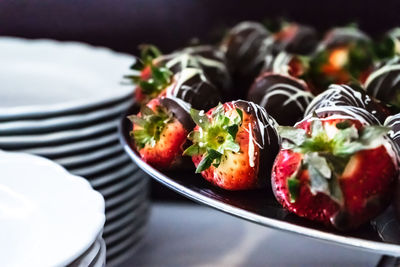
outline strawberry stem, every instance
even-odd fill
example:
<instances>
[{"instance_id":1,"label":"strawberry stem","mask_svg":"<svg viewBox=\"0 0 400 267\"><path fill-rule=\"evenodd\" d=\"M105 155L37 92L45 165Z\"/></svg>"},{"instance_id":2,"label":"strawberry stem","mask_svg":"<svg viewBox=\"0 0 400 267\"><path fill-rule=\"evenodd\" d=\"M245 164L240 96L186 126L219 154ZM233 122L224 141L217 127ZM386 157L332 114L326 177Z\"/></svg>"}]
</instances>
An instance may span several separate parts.
<instances>
[{"instance_id":1,"label":"strawberry stem","mask_svg":"<svg viewBox=\"0 0 400 267\"><path fill-rule=\"evenodd\" d=\"M155 111L146 106L143 106L140 111L141 115L140 116L134 115L128 116L128 118L134 125L134 130L129 133L134 138L136 146L140 149L148 145L154 147L156 143L160 138L160 136L166 124L170 122L174 118L163 107L158 106Z\"/></svg>"},{"instance_id":2,"label":"strawberry stem","mask_svg":"<svg viewBox=\"0 0 400 267\"><path fill-rule=\"evenodd\" d=\"M240 151L240 146L235 140L238 131L243 119L243 114L240 109L236 109L237 116L231 118L225 115L223 104L219 104L214 110L209 119L204 113L204 111L200 111L193 109L191 109L190 113L195 123L199 126L199 130L193 131L188 135L188 139L192 141L194 145L192 145L184 151L184 155L192 156L197 155L204 155L196 170L197 174L207 169L212 165L217 168L221 162L222 156L228 151L236 153Z\"/></svg>"}]
</instances>

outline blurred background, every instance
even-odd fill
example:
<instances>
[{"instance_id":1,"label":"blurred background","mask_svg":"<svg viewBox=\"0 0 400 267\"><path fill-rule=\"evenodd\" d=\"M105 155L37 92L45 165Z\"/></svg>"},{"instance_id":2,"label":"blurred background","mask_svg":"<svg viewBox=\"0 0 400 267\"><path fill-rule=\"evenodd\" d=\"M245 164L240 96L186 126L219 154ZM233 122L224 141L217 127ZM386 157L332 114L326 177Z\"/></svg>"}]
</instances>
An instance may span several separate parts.
<instances>
[{"instance_id":1,"label":"blurred background","mask_svg":"<svg viewBox=\"0 0 400 267\"><path fill-rule=\"evenodd\" d=\"M106 46L116 51L136 55L138 45L144 43L152 43L159 47L163 52L168 52L194 41L202 43L214 43L219 40L227 28L242 20L253 20L262 21L266 19L284 17L305 24L311 25L322 32L333 26L357 22L360 28L373 36L377 35L398 24L398 12L400 8L400 1L381 1L367 0L347 1L343 0L329 1L293 1L289 0L269 1L249 0L245 1L211 0L116 0L112 1L102 0L88 0L84 1L72 0L36 0L22 1L0 1L0 35L23 37L32 39L43 38L84 42L97 46ZM185 200L176 194L152 181L152 192L151 197L155 200Z\"/></svg>"}]
</instances>

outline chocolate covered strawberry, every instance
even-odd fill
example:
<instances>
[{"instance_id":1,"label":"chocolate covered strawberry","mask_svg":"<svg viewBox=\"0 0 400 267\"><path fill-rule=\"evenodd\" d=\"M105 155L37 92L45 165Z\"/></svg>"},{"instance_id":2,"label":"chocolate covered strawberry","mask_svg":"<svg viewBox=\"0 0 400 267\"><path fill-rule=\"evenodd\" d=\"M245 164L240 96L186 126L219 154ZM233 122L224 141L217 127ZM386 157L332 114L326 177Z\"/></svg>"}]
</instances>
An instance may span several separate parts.
<instances>
[{"instance_id":1,"label":"chocolate covered strawberry","mask_svg":"<svg viewBox=\"0 0 400 267\"><path fill-rule=\"evenodd\" d=\"M193 119L197 125L188 137L194 144L185 150L184 154L191 156L196 168L196 173L201 173L204 178L210 182L222 188L230 190L242 190L256 188L265 185L270 172L273 160L278 150L278 138L275 127L275 121L268 115L264 109L254 103L240 100L218 105L206 113L192 109L191 114Z\"/></svg>"},{"instance_id":2,"label":"chocolate covered strawberry","mask_svg":"<svg viewBox=\"0 0 400 267\"><path fill-rule=\"evenodd\" d=\"M135 100L141 104L144 104L148 102L152 99L160 95L165 89L168 85L172 83L172 77L173 73L166 67L153 64L153 60L161 55L161 53L155 46L151 45L140 45L141 52L141 56L130 68L136 72L125 76L125 78L129 79L136 85L135 94Z\"/></svg>"},{"instance_id":3,"label":"chocolate covered strawberry","mask_svg":"<svg viewBox=\"0 0 400 267\"><path fill-rule=\"evenodd\" d=\"M155 98L141 108L140 112L136 115L132 115L127 118L133 122L133 129L130 133L134 141L134 145L143 160L154 167L161 169L173 169L179 167L182 162L182 157L183 147L186 142L186 136L193 128L195 124L190 117L187 104L178 99L170 98Z\"/></svg>"},{"instance_id":4,"label":"chocolate covered strawberry","mask_svg":"<svg viewBox=\"0 0 400 267\"><path fill-rule=\"evenodd\" d=\"M342 230L354 229L379 214L390 202L393 191L393 186L398 174L398 168L393 144L387 137L388 128L380 126L369 126L355 119L338 116L319 118L314 115L306 118L295 127L280 127L279 131L283 141L281 150L276 159L272 172L272 187L277 200L288 210L300 216L332 226L337 229Z\"/></svg>"}]
</instances>

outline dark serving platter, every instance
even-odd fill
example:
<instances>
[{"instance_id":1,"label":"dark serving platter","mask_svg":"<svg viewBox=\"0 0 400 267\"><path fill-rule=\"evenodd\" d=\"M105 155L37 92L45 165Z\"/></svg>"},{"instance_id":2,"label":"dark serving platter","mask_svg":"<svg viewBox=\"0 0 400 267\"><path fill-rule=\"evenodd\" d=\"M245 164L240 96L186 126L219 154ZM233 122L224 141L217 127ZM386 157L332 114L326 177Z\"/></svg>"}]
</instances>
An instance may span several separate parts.
<instances>
[{"instance_id":1,"label":"dark serving platter","mask_svg":"<svg viewBox=\"0 0 400 267\"><path fill-rule=\"evenodd\" d=\"M267 189L237 192L226 191L215 187L204 180L201 176L189 171L171 171L161 172L144 162L133 148L130 141L129 132L132 126L130 121L123 115L119 126L120 140L125 150L135 163L144 171L157 181L180 194L195 201L221 211L258 224L277 229L337 244L370 251L376 253L385 255L380 262L380 266L397 266L398 262L396 258L400 256L400 225L395 218L393 211L391 207L380 216L370 223L363 226L355 231L343 233L312 222L301 218L289 213L281 207L275 199L271 190ZM133 107L126 114L134 114L134 108Z\"/></svg>"}]
</instances>

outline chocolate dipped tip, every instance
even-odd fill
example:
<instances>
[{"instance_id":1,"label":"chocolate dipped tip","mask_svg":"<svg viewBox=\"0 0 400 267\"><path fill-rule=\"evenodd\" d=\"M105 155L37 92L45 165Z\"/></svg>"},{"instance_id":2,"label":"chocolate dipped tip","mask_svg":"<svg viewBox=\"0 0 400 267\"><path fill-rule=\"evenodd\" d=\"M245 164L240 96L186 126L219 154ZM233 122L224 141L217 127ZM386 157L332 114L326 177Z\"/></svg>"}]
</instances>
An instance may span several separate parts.
<instances>
[{"instance_id":1,"label":"chocolate dipped tip","mask_svg":"<svg viewBox=\"0 0 400 267\"><path fill-rule=\"evenodd\" d=\"M181 99L186 102L192 107L199 110L203 109L207 110L217 105L222 99L220 91L210 82L201 69L193 68L186 68L174 75L174 82L171 86L167 88L165 95L175 97Z\"/></svg>"},{"instance_id":2,"label":"chocolate dipped tip","mask_svg":"<svg viewBox=\"0 0 400 267\"><path fill-rule=\"evenodd\" d=\"M319 46L318 50L325 49L329 49L334 47L343 46L347 45L354 42L370 42L371 40L369 36L365 33L359 29L355 27L337 27L327 32L324 38L321 42Z\"/></svg>"},{"instance_id":3,"label":"chocolate dipped tip","mask_svg":"<svg viewBox=\"0 0 400 267\"><path fill-rule=\"evenodd\" d=\"M383 123L386 118L389 114L389 110L388 110L376 99L366 94L365 90L358 86L354 85L350 86L346 85L331 84L328 89L317 96L312 101L308 106L305 112L305 116L309 115L319 108L339 106L351 106L360 108L364 109L379 120L380 123Z\"/></svg>"},{"instance_id":4,"label":"chocolate dipped tip","mask_svg":"<svg viewBox=\"0 0 400 267\"><path fill-rule=\"evenodd\" d=\"M266 109L267 112L281 125L293 125L302 118L305 110L313 98L312 94L308 92L308 88L304 81L285 75L270 73L264 73L258 77L251 87L248 94L248 99Z\"/></svg>"},{"instance_id":5,"label":"chocolate dipped tip","mask_svg":"<svg viewBox=\"0 0 400 267\"><path fill-rule=\"evenodd\" d=\"M260 149L260 155L259 166L258 170L259 184L263 186L270 186L270 181L272 166L276 156L279 152L280 140L277 130L278 123L269 115L265 109L254 103L249 101L241 100L232 101L233 104L247 113L251 115L256 119L256 123L252 130L254 134L255 140Z\"/></svg>"},{"instance_id":6,"label":"chocolate dipped tip","mask_svg":"<svg viewBox=\"0 0 400 267\"><path fill-rule=\"evenodd\" d=\"M164 97L160 98L160 104L173 114L174 117L182 124L185 129L189 132L195 127L195 124L190 115L190 105L180 99L172 97Z\"/></svg>"}]
</instances>

